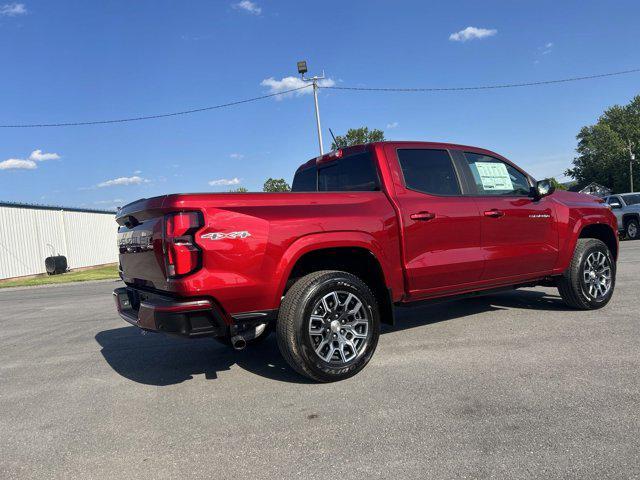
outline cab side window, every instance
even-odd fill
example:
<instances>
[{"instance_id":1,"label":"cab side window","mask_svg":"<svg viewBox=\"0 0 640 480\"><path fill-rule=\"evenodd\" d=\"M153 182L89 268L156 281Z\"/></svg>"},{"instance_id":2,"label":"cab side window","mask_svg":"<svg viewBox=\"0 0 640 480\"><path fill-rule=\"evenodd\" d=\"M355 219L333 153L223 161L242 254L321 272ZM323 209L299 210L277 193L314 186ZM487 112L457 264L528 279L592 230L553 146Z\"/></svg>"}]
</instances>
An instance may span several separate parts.
<instances>
[{"instance_id":1,"label":"cab side window","mask_svg":"<svg viewBox=\"0 0 640 480\"><path fill-rule=\"evenodd\" d=\"M450 156L446 150L424 149L398 149L397 155L404 178L405 184L408 189L435 195L461 195L461 190L457 175Z\"/></svg>"},{"instance_id":2,"label":"cab side window","mask_svg":"<svg viewBox=\"0 0 640 480\"><path fill-rule=\"evenodd\" d=\"M479 195L514 196L525 196L529 195L531 186L525 174L503 161L490 156L467 152L465 152L465 156L470 168Z\"/></svg>"},{"instance_id":3,"label":"cab side window","mask_svg":"<svg viewBox=\"0 0 640 480\"><path fill-rule=\"evenodd\" d=\"M640 195L636 194L632 194L634 195L625 195L621 197L623 201L621 203L622 205L626 205L627 206L640 204Z\"/></svg>"}]
</instances>

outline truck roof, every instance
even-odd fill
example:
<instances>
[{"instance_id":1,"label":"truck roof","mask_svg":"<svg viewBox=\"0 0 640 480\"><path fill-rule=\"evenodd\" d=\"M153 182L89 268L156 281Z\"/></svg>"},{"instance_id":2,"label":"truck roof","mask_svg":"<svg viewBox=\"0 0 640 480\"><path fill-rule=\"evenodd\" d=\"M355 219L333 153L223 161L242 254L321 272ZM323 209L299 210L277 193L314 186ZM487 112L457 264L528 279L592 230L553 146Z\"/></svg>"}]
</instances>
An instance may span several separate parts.
<instances>
[{"instance_id":1,"label":"truck roof","mask_svg":"<svg viewBox=\"0 0 640 480\"><path fill-rule=\"evenodd\" d=\"M468 145L440 142L414 141L402 140L404 141L382 141L345 147L311 159L300 166L297 170L308 168L314 165L320 164L338 159L345 156L364 151L369 151L377 146L390 145L399 147L406 146L418 146L423 148L463 150L493 156L511 163L509 160L492 151L485 149Z\"/></svg>"}]
</instances>

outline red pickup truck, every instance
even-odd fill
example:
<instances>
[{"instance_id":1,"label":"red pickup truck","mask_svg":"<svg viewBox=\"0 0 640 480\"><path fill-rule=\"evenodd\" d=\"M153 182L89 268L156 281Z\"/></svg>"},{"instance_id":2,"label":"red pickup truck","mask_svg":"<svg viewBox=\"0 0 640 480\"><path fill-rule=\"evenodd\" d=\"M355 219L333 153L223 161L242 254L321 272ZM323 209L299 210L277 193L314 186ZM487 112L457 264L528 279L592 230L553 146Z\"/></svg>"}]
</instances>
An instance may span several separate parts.
<instances>
[{"instance_id":1,"label":"red pickup truck","mask_svg":"<svg viewBox=\"0 0 640 480\"><path fill-rule=\"evenodd\" d=\"M376 349L381 323L394 323L394 305L534 285L555 285L568 306L579 309L597 309L608 303L614 290L618 242L616 218L596 197L555 190L549 180L537 181L513 163L492 151L463 145L417 142L381 142L341 149L306 162L296 170L291 193L212 193L174 194L136 201L122 208L117 215L121 276L127 286L114 292L119 313L127 321L143 329L191 337L213 336L237 349L261 340L275 329L280 350L292 369L317 381L335 381L354 375L366 365Z\"/></svg>"}]
</instances>

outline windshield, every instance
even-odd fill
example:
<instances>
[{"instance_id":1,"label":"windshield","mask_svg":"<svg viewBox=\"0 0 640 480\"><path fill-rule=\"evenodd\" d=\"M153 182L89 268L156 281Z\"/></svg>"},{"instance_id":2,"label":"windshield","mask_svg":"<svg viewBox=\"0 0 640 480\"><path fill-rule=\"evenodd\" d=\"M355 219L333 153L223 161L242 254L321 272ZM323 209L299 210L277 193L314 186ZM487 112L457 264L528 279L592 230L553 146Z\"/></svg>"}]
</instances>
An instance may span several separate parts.
<instances>
[{"instance_id":1,"label":"windshield","mask_svg":"<svg viewBox=\"0 0 640 480\"><path fill-rule=\"evenodd\" d=\"M625 194L627 195L622 195L622 197L627 205L631 205L640 204L640 194Z\"/></svg>"}]
</instances>

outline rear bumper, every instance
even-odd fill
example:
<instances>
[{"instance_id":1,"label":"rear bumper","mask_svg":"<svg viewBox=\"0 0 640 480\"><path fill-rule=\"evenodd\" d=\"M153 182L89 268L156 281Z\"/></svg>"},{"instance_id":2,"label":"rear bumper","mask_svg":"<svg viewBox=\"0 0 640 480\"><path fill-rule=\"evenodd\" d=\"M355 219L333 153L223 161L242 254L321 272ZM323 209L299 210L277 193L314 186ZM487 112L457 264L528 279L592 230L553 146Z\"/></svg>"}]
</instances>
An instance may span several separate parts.
<instances>
[{"instance_id":1,"label":"rear bumper","mask_svg":"<svg viewBox=\"0 0 640 480\"><path fill-rule=\"evenodd\" d=\"M191 338L209 336L216 336L220 337L228 335L228 329L221 311L213 302L207 299L187 300L180 300L128 287L115 289L113 293L119 315L127 322L144 330L167 333Z\"/></svg>"}]
</instances>

